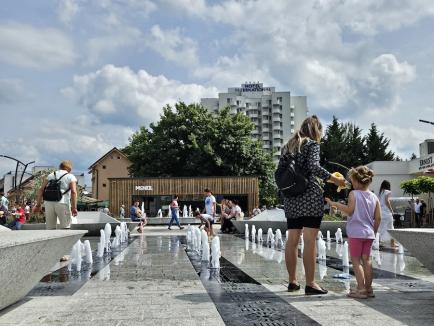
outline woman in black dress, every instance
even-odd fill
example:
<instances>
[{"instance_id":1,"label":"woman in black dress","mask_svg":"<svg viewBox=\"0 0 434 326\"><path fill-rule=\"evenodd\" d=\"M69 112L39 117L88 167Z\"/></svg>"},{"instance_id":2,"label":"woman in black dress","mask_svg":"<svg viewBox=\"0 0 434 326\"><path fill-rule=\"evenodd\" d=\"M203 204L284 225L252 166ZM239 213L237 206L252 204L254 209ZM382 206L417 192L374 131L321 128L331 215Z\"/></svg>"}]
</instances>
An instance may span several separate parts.
<instances>
[{"instance_id":1,"label":"woman in black dress","mask_svg":"<svg viewBox=\"0 0 434 326\"><path fill-rule=\"evenodd\" d=\"M306 190L303 194L289 198L284 198L284 206L289 236L285 250L285 259L289 277L288 291L295 291L300 289L296 276L296 268L298 253L298 246L302 229L304 242L303 261L305 272L306 283L305 292L307 295L314 294L326 294L327 290L323 289L315 282L314 278L316 262L316 239L324 213L324 203L323 190L320 184L319 179L331 181L339 186L345 186L345 180L343 177L339 178L332 175L319 165L320 155L320 143L322 131L322 126L319 120L316 116L312 116L305 119L300 128L282 149L282 154L291 153L295 154L296 158L296 164L301 168L308 180L308 186Z\"/></svg>"}]
</instances>

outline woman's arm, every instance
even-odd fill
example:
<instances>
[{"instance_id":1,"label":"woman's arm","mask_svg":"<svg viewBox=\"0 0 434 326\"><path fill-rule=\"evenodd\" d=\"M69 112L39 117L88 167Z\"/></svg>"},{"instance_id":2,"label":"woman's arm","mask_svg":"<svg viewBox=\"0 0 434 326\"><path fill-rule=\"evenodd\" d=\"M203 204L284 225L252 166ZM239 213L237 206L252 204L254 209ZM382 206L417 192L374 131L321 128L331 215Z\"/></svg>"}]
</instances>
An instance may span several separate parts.
<instances>
[{"instance_id":1,"label":"woman's arm","mask_svg":"<svg viewBox=\"0 0 434 326\"><path fill-rule=\"evenodd\" d=\"M390 202L390 193L391 195L390 191L385 197L385 201L386 205L389 209L392 214L393 214L393 210Z\"/></svg>"},{"instance_id":2,"label":"woman's arm","mask_svg":"<svg viewBox=\"0 0 434 326\"><path fill-rule=\"evenodd\" d=\"M377 233L381 220L381 213L380 204L378 200L377 201L374 216L374 232Z\"/></svg>"},{"instance_id":3,"label":"woman's arm","mask_svg":"<svg viewBox=\"0 0 434 326\"><path fill-rule=\"evenodd\" d=\"M331 201L329 198L325 198L325 199L330 206L334 206L335 207L349 216L349 215L353 214L355 207L355 200L353 192L350 192L348 199L348 203L347 205L336 202Z\"/></svg>"},{"instance_id":4,"label":"woman's arm","mask_svg":"<svg viewBox=\"0 0 434 326\"><path fill-rule=\"evenodd\" d=\"M337 186L345 187L345 179L342 177L337 177L333 175L325 169L320 165L320 145L315 142L309 145L307 161L307 168L308 172L317 177L326 181L329 180L333 182Z\"/></svg>"}]
</instances>

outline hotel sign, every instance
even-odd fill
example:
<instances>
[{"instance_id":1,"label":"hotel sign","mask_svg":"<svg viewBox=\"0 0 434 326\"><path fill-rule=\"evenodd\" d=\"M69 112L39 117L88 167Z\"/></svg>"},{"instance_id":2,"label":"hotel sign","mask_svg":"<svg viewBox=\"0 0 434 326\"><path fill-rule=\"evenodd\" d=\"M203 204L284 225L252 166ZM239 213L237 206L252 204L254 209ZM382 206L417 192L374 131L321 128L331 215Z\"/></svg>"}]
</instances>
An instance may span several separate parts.
<instances>
[{"instance_id":1,"label":"hotel sign","mask_svg":"<svg viewBox=\"0 0 434 326\"><path fill-rule=\"evenodd\" d=\"M424 170L432 168L434 168L434 161L433 159L434 155L432 155L430 156L425 158L421 158L419 161L419 171Z\"/></svg>"},{"instance_id":2,"label":"hotel sign","mask_svg":"<svg viewBox=\"0 0 434 326\"><path fill-rule=\"evenodd\" d=\"M138 185L140 186L135 186L135 190L138 191L151 191L153 190L152 186L146 186Z\"/></svg>"},{"instance_id":3,"label":"hotel sign","mask_svg":"<svg viewBox=\"0 0 434 326\"><path fill-rule=\"evenodd\" d=\"M235 90L239 92L256 92L271 91L271 87L263 87L263 84L261 83L249 83L247 84L243 84L242 83L241 88L236 88Z\"/></svg>"}]
</instances>

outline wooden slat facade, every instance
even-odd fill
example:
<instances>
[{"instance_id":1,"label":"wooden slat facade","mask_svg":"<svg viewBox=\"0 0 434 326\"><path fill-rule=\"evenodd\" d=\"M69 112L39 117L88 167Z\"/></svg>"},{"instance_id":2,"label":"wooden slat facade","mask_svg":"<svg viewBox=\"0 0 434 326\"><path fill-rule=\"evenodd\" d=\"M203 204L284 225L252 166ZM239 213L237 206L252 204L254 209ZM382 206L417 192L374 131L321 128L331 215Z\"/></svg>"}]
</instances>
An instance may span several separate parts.
<instances>
[{"instance_id":1,"label":"wooden slat facade","mask_svg":"<svg viewBox=\"0 0 434 326\"><path fill-rule=\"evenodd\" d=\"M184 177L180 178L113 178L109 179L109 189L110 211L116 214L119 210L121 204L131 205L133 196L171 196L175 194L179 196L181 201L184 195L203 195L204 188L209 188L213 194L220 195L232 195L247 196L248 205L248 212L253 211L254 207L259 206L259 186L257 177L211 177L193 178ZM136 190L136 186L142 186L151 187L153 190Z\"/></svg>"}]
</instances>

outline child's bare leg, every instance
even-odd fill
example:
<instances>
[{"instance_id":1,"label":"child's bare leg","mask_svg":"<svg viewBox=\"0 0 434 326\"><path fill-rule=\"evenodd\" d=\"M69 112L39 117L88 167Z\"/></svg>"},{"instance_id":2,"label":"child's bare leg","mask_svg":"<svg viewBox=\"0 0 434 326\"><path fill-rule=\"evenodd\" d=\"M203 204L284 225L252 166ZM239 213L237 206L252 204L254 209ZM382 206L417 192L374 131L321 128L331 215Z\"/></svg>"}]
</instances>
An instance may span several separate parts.
<instances>
[{"instance_id":1,"label":"child's bare leg","mask_svg":"<svg viewBox=\"0 0 434 326\"><path fill-rule=\"evenodd\" d=\"M370 256L366 256L364 255L362 256L363 268L365 284L365 288L367 291L371 291L372 289L372 262Z\"/></svg>"},{"instance_id":2,"label":"child's bare leg","mask_svg":"<svg viewBox=\"0 0 434 326\"><path fill-rule=\"evenodd\" d=\"M365 289L365 279L364 270L361 264L361 260L360 257L351 257L352 262L353 266L353 270L356 278L357 284L357 289L361 291L364 291Z\"/></svg>"}]
</instances>

